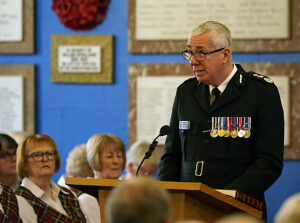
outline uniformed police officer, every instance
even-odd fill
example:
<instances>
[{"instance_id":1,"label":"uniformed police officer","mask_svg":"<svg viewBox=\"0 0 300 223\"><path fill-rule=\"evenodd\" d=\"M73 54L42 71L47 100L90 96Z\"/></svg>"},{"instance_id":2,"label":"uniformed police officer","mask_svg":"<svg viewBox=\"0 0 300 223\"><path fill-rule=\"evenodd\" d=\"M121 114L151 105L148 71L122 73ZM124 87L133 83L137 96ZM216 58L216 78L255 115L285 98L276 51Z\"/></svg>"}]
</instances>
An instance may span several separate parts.
<instances>
[{"instance_id":1,"label":"uniformed police officer","mask_svg":"<svg viewBox=\"0 0 300 223\"><path fill-rule=\"evenodd\" d=\"M167 137L163 156L159 165L158 179L168 181L201 182L209 186L220 189L235 189L243 192L257 199L264 201L264 193L276 180L280 176L283 166L284 130L284 124L283 111L278 90L271 79L266 76L246 71L239 65L232 62L231 41L231 35L229 29L222 24L212 21L208 21L196 27L188 38L187 49L182 52L183 57L190 62L195 77L187 80L177 88L171 116L170 125L172 131Z\"/></svg>"}]
</instances>

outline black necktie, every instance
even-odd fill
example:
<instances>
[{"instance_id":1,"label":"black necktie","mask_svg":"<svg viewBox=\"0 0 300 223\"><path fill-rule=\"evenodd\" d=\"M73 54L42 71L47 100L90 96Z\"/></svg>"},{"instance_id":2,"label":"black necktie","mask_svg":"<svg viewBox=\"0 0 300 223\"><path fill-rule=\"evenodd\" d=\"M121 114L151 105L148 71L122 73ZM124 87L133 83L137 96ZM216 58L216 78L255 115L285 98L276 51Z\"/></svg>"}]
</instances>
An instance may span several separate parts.
<instances>
[{"instance_id":1,"label":"black necktie","mask_svg":"<svg viewBox=\"0 0 300 223\"><path fill-rule=\"evenodd\" d=\"M213 105L216 101L220 95L220 93L221 93L217 87L216 87L212 89L211 101L211 105Z\"/></svg>"}]
</instances>

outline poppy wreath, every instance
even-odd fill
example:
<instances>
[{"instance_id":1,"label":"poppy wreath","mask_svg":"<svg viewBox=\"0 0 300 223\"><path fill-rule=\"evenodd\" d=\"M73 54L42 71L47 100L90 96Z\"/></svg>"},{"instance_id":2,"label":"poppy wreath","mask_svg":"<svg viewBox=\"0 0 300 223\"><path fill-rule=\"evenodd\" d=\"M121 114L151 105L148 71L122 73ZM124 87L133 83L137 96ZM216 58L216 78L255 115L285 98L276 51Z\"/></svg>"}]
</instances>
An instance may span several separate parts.
<instances>
[{"instance_id":1,"label":"poppy wreath","mask_svg":"<svg viewBox=\"0 0 300 223\"><path fill-rule=\"evenodd\" d=\"M73 30L81 31L88 30L93 28L99 24L104 20L109 3L110 0L53 0L53 4L52 8L59 18L62 23L67 27Z\"/></svg>"}]
</instances>

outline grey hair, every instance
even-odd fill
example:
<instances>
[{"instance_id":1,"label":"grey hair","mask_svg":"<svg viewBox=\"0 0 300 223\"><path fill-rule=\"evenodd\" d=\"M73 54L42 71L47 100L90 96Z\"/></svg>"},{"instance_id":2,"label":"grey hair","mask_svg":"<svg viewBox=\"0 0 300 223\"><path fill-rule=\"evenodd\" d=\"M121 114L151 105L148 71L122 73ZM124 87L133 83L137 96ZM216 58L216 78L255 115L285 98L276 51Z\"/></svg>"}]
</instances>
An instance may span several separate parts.
<instances>
[{"instance_id":1,"label":"grey hair","mask_svg":"<svg viewBox=\"0 0 300 223\"><path fill-rule=\"evenodd\" d=\"M216 221L215 223L242 223L240 222L247 223L264 223L263 221L247 213L237 212L232 214L226 215Z\"/></svg>"},{"instance_id":2,"label":"grey hair","mask_svg":"<svg viewBox=\"0 0 300 223\"><path fill-rule=\"evenodd\" d=\"M194 36L200 35L204 33L211 33L214 44L219 48L220 47L224 47L231 48L232 41L231 37L231 33L230 31L225 25L218 22L212 21L208 21L206 22L201 24L192 31L191 35L196 35Z\"/></svg>"},{"instance_id":3,"label":"grey hair","mask_svg":"<svg viewBox=\"0 0 300 223\"><path fill-rule=\"evenodd\" d=\"M296 193L296 194L286 199L277 213L275 217L275 223L296 223L300 222L300 193Z\"/></svg>"},{"instance_id":4,"label":"grey hair","mask_svg":"<svg viewBox=\"0 0 300 223\"><path fill-rule=\"evenodd\" d=\"M170 197L167 191L161 187L159 183L153 179L149 178L140 177L135 179L126 181L116 186L113 190L108 198L105 208L105 212L108 223L161 223L166 221L170 217L171 213L171 204Z\"/></svg>"},{"instance_id":5,"label":"grey hair","mask_svg":"<svg viewBox=\"0 0 300 223\"><path fill-rule=\"evenodd\" d=\"M87 177L86 173L88 176L92 176L93 174L93 172L87 160L86 149L86 145L84 144L83 144L75 146L69 153L66 162L66 172L69 176L78 177Z\"/></svg>"},{"instance_id":6,"label":"grey hair","mask_svg":"<svg viewBox=\"0 0 300 223\"><path fill-rule=\"evenodd\" d=\"M145 154L148 150L150 143L144 140L139 140L141 141L137 141L131 145L129 149L126 154L127 162L127 164L132 163L135 165L139 165L139 164L142 160ZM160 160L160 154L156 151L158 150L154 150L151 156L148 160L150 163L156 166L157 166Z\"/></svg>"}]
</instances>

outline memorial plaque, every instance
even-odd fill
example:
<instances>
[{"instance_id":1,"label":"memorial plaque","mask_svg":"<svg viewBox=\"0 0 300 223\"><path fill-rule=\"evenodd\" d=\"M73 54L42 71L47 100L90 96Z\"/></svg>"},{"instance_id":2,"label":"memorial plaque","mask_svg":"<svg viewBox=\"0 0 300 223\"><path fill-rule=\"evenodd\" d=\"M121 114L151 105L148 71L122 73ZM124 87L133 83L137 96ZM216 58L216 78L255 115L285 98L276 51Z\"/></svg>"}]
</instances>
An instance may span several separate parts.
<instances>
[{"instance_id":1,"label":"memorial plaque","mask_svg":"<svg viewBox=\"0 0 300 223\"><path fill-rule=\"evenodd\" d=\"M13 41L21 41L22 39L22 10L23 12L22 4L23 0L0 0L0 42L4 42L4 41L8 42Z\"/></svg>"},{"instance_id":2,"label":"memorial plaque","mask_svg":"<svg viewBox=\"0 0 300 223\"><path fill-rule=\"evenodd\" d=\"M34 0L0 0L0 54L27 54L34 53Z\"/></svg>"},{"instance_id":3,"label":"memorial plaque","mask_svg":"<svg viewBox=\"0 0 300 223\"><path fill-rule=\"evenodd\" d=\"M0 112L0 132L4 132L8 133L16 131L22 132L24 131L23 124L23 80L22 76L0 76L0 99L1 103Z\"/></svg>"},{"instance_id":4,"label":"memorial plaque","mask_svg":"<svg viewBox=\"0 0 300 223\"><path fill-rule=\"evenodd\" d=\"M59 58L58 59L58 71L61 73L97 73L101 72L101 47L99 46L59 46L58 51Z\"/></svg>"},{"instance_id":5,"label":"memorial plaque","mask_svg":"<svg viewBox=\"0 0 300 223\"><path fill-rule=\"evenodd\" d=\"M149 76L145 77L138 77L137 80L137 140L149 140L149 137L155 138L158 132L162 125L168 125L172 109L172 106L176 91L177 87L187 79L190 77L183 76L185 77L168 76L154 77ZM166 137L166 136L158 138L158 142L163 145Z\"/></svg>"},{"instance_id":6,"label":"memorial plaque","mask_svg":"<svg viewBox=\"0 0 300 223\"><path fill-rule=\"evenodd\" d=\"M30 65L0 65L0 100L2 105L0 107L0 132L8 133L15 132L23 132L26 134L35 134L35 75L34 66Z\"/></svg>"},{"instance_id":7,"label":"memorial plaque","mask_svg":"<svg viewBox=\"0 0 300 223\"><path fill-rule=\"evenodd\" d=\"M51 81L55 82L74 83L113 83L113 36L109 35L53 35L51 39Z\"/></svg>"},{"instance_id":8,"label":"memorial plaque","mask_svg":"<svg viewBox=\"0 0 300 223\"><path fill-rule=\"evenodd\" d=\"M231 29L233 38L232 51L235 52L296 52L300 50L300 31L299 27L300 17L300 1L296 0L279 0L271 1L249 0L236 0L224 1L220 0L178 1L180 0L173 1L169 0L158 2L158 0L151 1L133 0L129 0L129 14L128 51L134 53L179 53L186 48L186 41L191 31L199 24L204 21L212 20L227 24Z\"/></svg>"},{"instance_id":9,"label":"memorial plaque","mask_svg":"<svg viewBox=\"0 0 300 223\"><path fill-rule=\"evenodd\" d=\"M289 0L274 0L270 1L252 0L201 0L196 2L195 0L187 0L183 1L179 0L154 0L150 1L140 0L136 0L136 40L185 40L193 29L199 24L209 20L220 21L228 27L231 31L233 39L285 39L289 37Z\"/></svg>"}]
</instances>

